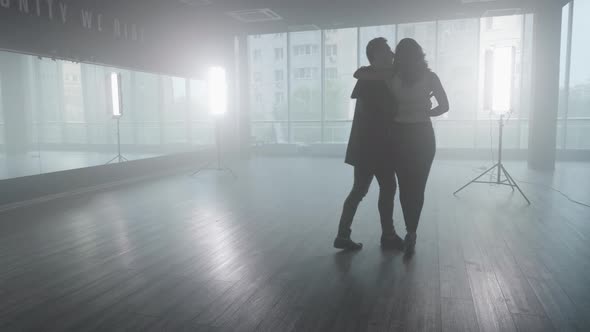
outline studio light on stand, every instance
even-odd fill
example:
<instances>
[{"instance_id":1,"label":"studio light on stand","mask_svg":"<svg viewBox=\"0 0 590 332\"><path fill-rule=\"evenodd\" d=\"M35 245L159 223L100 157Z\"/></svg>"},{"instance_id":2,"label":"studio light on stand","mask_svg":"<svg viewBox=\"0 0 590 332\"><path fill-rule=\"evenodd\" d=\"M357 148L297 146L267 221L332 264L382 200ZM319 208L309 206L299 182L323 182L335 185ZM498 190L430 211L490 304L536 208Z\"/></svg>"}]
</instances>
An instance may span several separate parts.
<instances>
[{"instance_id":1,"label":"studio light on stand","mask_svg":"<svg viewBox=\"0 0 590 332\"><path fill-rule=\"evenodd\" d=\"M222 167L221 160L221 134L220 125L227 111L227 98L228 100L226 73L225 69L221 67L210 67L208 75L208 89L209 111L210 115L214 117L215 123L215 135L216 157L217 167L209 167L213 162L208 163L206 167L197 170L191 175L195 175L205 170L210 170L226 172L230 173L235 178L235 173L230 168Z\"/></svg>"},{"instance_id":2,"label":"studio light on stand","mask_svg":"<svg viewBox=\"0 0 590 332\"><path fill-rule=\"evenodd\" d=\"M120 125L120 118L122 117L123 113L122 92L121 75L120 73L113 72L108 75L106 80L107 82L107 96L110 113L112 118L116 120L117 128L117 155L112 159L105 164L116 162L120 163L124 161L129 161L121 153Z\"/></svg>"},{"instance_id":3,"label":"studio light on stand","mask_svg":"<svg viewBox=\"0 0 590 332\"><path fill-rule=\"evenodd\" d=\"M515 52L513 47L497 47L490 51L486 52L486 81L484 87L487 97L489 92L491 98L485 98L485 108L491 108L491 113L499 116L498 122L499 126L498 147L498 162L494 165L454 192L456 194L468 186L473 183L484 183L510 186L513 191L515 187L527 202L530 206L530 201L503 165L502 158L503 128L505 124L507 115L512 114L512 97L514 70L514 56ZM481 178L494 170L496 170L496 177L495 181L480 181Z\"/></svg>"}]
</instances>

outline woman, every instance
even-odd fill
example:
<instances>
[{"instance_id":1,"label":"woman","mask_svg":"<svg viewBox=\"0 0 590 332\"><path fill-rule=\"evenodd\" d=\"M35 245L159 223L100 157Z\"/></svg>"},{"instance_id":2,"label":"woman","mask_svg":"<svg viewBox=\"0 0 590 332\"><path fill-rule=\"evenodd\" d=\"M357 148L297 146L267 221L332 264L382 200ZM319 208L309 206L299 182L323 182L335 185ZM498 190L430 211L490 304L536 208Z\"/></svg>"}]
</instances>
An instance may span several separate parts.
<instances>
[{"instance_id":1,"label":"woman","mask_svg":"<svg viewBox=\"0 0 590 332\"><path fill-rule=\"evenodd\" d=\"M404 241L406 253L414 252L417 237L416 232L424 200L425 189L431 166L434 158L436 146L434 133L430 117L438 116L447 112L449 108L447 96L437 75L430 70L425 59L425 55L420 45L414 39L406 38L399 42L396 48L393 66L391 70L378 70L368 67L361 68L355 72L354 77L361 80L386 80L389 87L392 91L397 103L397 113L394 119L393 130L395 141L394 147L395 161L394 165L398 180L400 199L406 226L407 233ZM432 108L431 96L436 98L438 106Z\"/></svg>"}]
</instances>

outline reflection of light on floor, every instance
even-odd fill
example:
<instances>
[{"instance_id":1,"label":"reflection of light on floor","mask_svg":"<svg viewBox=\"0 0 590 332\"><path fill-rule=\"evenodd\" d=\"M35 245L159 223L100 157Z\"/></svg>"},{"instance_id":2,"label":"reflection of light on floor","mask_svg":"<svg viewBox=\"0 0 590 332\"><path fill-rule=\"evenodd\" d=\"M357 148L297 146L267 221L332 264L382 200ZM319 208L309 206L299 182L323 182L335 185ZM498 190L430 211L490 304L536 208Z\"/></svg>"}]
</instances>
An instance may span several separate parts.
<instances>
[{"instance_id":1,"label":"reflection of light on floor","mask_svg":"<svg viewBox=\"0 0 590 332\"><path fill-rule=\"evenodd\" d=\"M117 230L116 234L117 234L115 239L118 250L118 253L126 253L130 251L131 247L130 242L128 236L127 221L119 218L114 221L114 226ZM132 261L132 256L123 254L122 259L126 266Z\"/></svg>"},{"instance_id":2,"label":"reflection of light on floor","mask_svg":"<svg viewBox=\"0 0 590 332\"><path fill-rule=\"evenodd\" d=\"M103 259L107 257L105 254L111 255L112 244L116 245L116 255L130 251L131 247L128 235L127 221L124 218L121 208L120 202L115 201L113 196L103 196L98 199L98 202L92 202L82 208L70 217L76 221L68 223L72 238L77 241L77 245L74 246L81 256L88 259L94 258ZM101 235L101 231L108 234L114 234L114 237L104 239ZM98 212L92 209L94 204L101 205L103 208ZM89 264L95 264L97 261L88 260ZM128 255L121 255L123 259L129 259ZM114 226L116 232L107 229ZM102 250L108 253L102 252L98 252Z\"/></svg>"},{"instance_id":3,"label":"reflection of light on floor","mask_svg":"<svg viewBox=\"0 0 590 332\"><path fill-rule=\"evenodd\" d=\"M206 247L204 250L213 254L207 257L209 260L210 271L207 271L217 276L222 277L234 271L229 269L234 265L235 259L239 259L238 251L235 247L237 239L240 235L233 232L226 227L231 223L231 220L221 220L234 217L231 215L210 214L212 215L205 220L209 220L205 226L205 232L210 235L201 244Z\"/></svg>"},{"instance_id":4,"label":"reflection of light on floor","mask_svg":"<svg viewBox=\"0 0 590 332\"><path fill-rule=\"evenodd\" d=\"M96 251L97 247L98 234L97 233L95 220L93 215L85 212L82 212L71 216L76 221L67 223L69 230L71 234L69 235L74 241L73 247L77 250L79 255L85 258L89 255Z\"/></svg>"},{"instance_id":5,"label":"reflection of light on floor","mask_svg":"<svg viewBox=\"0 0 590 332\"><path fill-rule=\"evenodd\" d=\"M106 219L112 223L112 227L116 229L114 241L117 248L116 254L118 255L125 266L129 266L133 261L133 256L128 254L132 248L129 238L128 227L128 223L125 217L125 214L121 207L121 202L117 201L114 197L110 195L102 196L102 205L106 204L110 208L102 210L107 214Z\"/></svg>"},{"instance_id":6,"label":"reflection of light on floor","mask_svg":"<svg viewBox=\"0 0 590 332\"><path fill-rule=\"evenodd\" d=\"M80 256L83 257L88 264L93 264L97 262L91 258L103 259L107 257L105 252L98 252L107 250L109 257L111 254L112 245L116 247L115 254L117 254L126 266L133 262L132 256L125 254L132 249L129 237L127 221L122 216L120 210L120 206L115 203L106 209L100 212L108 212L107 216L88 213L83 211L71 217L75 218L75 222L68 223L71 238L74 240L73 246ZM111 241L102 237L99 232L109 227L114 227L116 232L106 232L110 234L115 234Z\"/></svg>"}]
</instances>

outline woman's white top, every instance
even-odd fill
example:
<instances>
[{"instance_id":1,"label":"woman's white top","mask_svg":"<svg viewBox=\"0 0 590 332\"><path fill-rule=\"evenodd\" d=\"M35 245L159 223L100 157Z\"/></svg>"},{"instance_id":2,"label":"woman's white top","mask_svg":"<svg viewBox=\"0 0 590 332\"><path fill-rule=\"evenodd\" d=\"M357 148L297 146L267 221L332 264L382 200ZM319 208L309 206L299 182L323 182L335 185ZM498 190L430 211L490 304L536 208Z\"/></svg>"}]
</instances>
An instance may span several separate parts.
<instances>
[{"instance_id":1,"label":"woman's white top","mask_svg":"<svg viewBox=\"0 0 590 332\"><path fill-rule=\"evenodd\" d=\"M390 89L393 93L396 99L398 108L395 122L410 123L431 122L429 113L432 108L431 98L433 77L434 73L429 72L411 86L403 83L400 77L396 75L391 79L387 83Z\"/></svg>"}]
</instances>

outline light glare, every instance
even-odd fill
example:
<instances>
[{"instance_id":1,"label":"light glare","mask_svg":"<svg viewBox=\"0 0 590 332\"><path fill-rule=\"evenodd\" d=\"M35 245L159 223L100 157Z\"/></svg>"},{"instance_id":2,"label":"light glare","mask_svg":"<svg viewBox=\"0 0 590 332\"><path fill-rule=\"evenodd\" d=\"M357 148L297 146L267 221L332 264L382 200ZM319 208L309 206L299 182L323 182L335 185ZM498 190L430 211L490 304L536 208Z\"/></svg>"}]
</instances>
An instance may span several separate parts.
<instances>
[{"instance_id":1,"label":"light glare","mask_svg":"<svg viewBox=\"0 0 590 332\"><path fill-rule=\"evenodd\" d=\"M226 73L224 68L220 67L212 67L209 71L209 105L210 113L214 115L218 115L225 114L227 110L227 92Z\"/></svg>"},{"instance_id":2,"label":"light glare","mask_svg":"<svg viewBox=\"0 0 590 332\"><path fill-rule=\"evenodd\" d=\"M493 50L493 64L492 93L492 111L501 114L511 111L511 102L513 70L513 47L498 47Z\"/></svg>"},{"instance_id":3,"label":"light glare","mask_svg":"<svg viewBox=\"0 0 590 332\"><path fill-rule=\"evenodd\" d=\"M120 103L120 93L119 84L120 86L119 78L119 74L114 72L110 74L111 82L111 89L112 109L112 113L113 117L119 117L123 114L121 114Z\"/></svg>"}]
</instances>

